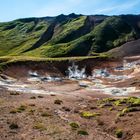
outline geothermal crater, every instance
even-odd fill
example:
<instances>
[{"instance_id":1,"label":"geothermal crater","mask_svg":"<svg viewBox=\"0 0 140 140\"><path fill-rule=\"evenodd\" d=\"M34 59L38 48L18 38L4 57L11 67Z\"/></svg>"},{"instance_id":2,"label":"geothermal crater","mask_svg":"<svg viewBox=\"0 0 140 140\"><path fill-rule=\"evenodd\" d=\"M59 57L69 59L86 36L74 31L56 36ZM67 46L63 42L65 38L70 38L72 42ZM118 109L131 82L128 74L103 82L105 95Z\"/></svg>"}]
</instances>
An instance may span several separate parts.
<instances>
[{"instance_id":1,"label":"geothermal crater","mask_svg":"<svg viewBox=\"0 0 140 140\"><path fill-rule=\"evenodd\" d=\"M73 62L61 64L61 66L57 64L46 64L44 65L42 64L39 66L35 64L31 68L31 64L28 68L28 65L24 66L24 65L18 66L20 65L9 66L1 75L0 82L0 86L10 91L15 91L23 93L46 94L82 94L86 95L86 93L91 93L91 95L95 93L98 95L102 94L114 96L127 96L132 95L139 96L140 86L139 82L137 81L139 77L140 69L140 60L133 60L129 61L128 59L124 59L121 63L115 61L109 62L107 61L98 63L97 60L91 63L88 61L87 63L83 62L84 63L78 62Z\"/></svg>"}]
</instances>

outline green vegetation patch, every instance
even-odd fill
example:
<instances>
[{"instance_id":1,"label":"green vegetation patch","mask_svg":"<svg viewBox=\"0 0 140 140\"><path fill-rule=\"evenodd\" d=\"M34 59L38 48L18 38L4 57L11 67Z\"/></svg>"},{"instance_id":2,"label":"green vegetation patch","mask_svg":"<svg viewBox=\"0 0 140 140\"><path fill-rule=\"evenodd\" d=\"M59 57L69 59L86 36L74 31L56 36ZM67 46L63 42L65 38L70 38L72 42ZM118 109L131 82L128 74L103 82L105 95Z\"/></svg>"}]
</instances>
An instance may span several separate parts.
<instances>
[{"instance_id":1,"label":"green vegetation patch","mask_svg":"<svg viewBox=\"0 0 140 140\"><path fill-rule=\"evenodd\" d=\"M17 113L21 113L27 109L27 106L23 105L22 105L17 108L11 110L10 113L13 114Z\"/></svg>"},{"instance_id":2,"label":"green vegetation patch","mask_svg":"<svg viewBox=\"0 0 140 140\"><path fill-rule=\"evenodd\" d=\"M116 137L118 138L122 138L123 134L123 131L121 129L117 129L115 132Z\"/></svg>"},{"instance_id":3,"label":"green vegetation patch","mask_svg":"<svg viewBox=\"0 0 140 140\"><path fill-rule=\"evenodd\" d=\"M86 135L84 136L89 135L87 131L83 130L80 130L76 133L79 135Z\"/></svg>"},{"instance_id":4,"label":"green vegetation patch","mask_svg":"<svg viewBox=\"0 0 140 140\"><path fill-rule=\"evenodd\" d=\"M86 112L82 112L81 115L81 117L89 119L95 117L102 115L100 113L96 113Z\"/></svg>"},{"instance_id":5,"label":"green vegetation patch","mask_svg":"<svg viewBox=\"0 0 140 140\"><path fill-rule=\"evenodd\" d=\"M18 108L17 109L17 110L19 113L24 111L28 108L26 107L28 106L22 105Z\"/></svg>"},{"instance_id":6,"label":"green vegetation patch","mask_svg":"<svg viewBox=\"0 0 140 140\"><path fill-rule=\"evenodd\" d=\"M123 116L128 113L133 112L135 112L140 111L140 108L132 107L127 107L123 109L118 115L119 117Z\"/></svg>"},{"instance_id":7,"label":"green vegetation patch","mask_svg":"<svg viewBox=\"0 0 140 140\"><path fill-rule=\"evenodd\" d=\"M36 129L42 131L48 130L47 129L43 123L36 123L33 127L33 129Z\"/></svg>"},{"instance_id":8,"label":"green vegetation patch","mask_svg":"<svg viewBox=\"0 0 140 140\"><path fill-rule=\"evenodd\" d=\"M40 115L43 117L48 117L53 116L51 114L47 112L44 112Z\"/></svg>"},{"instance_id":9,"label":"green vegetation patch","mask_svg":"<svg viewBox=\"0 0 140 140\"><path fill-rule=\"evenodd\" d=\"M119 106L125 105L129 106L134 107L140 106L140 98L134 97L129 97L127 98L118 99L110 98L106 98L102 100L99 100L98 103L100 105L102 105L106 103L111 103L112 105Z\"/></svg>"},{"instance_id":10,"label":"green vegetation patch","mask_svg":"<svg viewBox=\"0 0 140 140\"><path fill-rule=\"evenodd\" d=\"M79 124L75 122L72 122L68 125L70 125L72 129L78 129L79 128Z\"/></svg>"},{"instance_id":11,"label":"green vegetation patch","mask_svg":"<svg viewBox=\"0 0 140 140\"><path fill-rule=\"evenodd\" d=\"M121 105L125 104L131 106L140 106L140 98L134 97L129 97L127 98L119 99L114 102L114 105L118 106Z\"/></svg>"}]
</instances>

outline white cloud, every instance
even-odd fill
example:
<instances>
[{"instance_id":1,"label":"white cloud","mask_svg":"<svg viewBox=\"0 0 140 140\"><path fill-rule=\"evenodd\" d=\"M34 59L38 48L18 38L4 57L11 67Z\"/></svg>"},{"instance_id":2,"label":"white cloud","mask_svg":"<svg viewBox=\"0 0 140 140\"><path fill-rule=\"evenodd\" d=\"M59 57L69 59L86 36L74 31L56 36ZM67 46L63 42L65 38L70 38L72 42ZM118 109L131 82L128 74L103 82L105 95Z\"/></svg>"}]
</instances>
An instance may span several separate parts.
<instances>
[{"instance_id":1,"label":"white cloud","mask_svg":"<svg viewBox=\"0 0 140 140\"><path fill-rule=\"evenodd\" d=\"M126 2L126 0L125 1L125 2L120 2L116 0L108 0L108 4L106 1L107 0L88 0L88 2L85 0L52 0L46 5L45 5L40 9L38 9L37 13L35 13L33 14L39 17L42 16L55 16L61 14L67 14L75 12L77 13L84 14L113 14L128 13L129 11L131 12L134 7L138 4L140 3L140 0L129 0Z\"/></svg>"},{"instance_id":2,"label":"white cloud","mask_svg":"<svg viewBox=\"0 0 140 140\"><path fill-rule=\"evenodd\" d=\"M123 12L132 8L138 4L139 2L140 4L140 0L135 0L137 1L132 1L128 3L118 4L120 5L114 5L104 8L98 9L92 12L99 14L105 14L103 13L107 14L112 13L116 12L114 13Z\"/></svg>"},{"instance_id":3,"label":"white cloud","mask_svg":"<svg viewBox=\"0 0 140 140\"><path fill-rule=\"evenodd\" d=\"M61 2L57 3L59 2L54 3L50 3L50 4L45 6L36 13L37 16L47 16L45 15L51 16L55 16L60 14L69 12L71 10L69 9L74 9L84 1L82 0L66 0L63 2ZM72 14L74 11L71 11Z\"/></svg>"}]
</instances>

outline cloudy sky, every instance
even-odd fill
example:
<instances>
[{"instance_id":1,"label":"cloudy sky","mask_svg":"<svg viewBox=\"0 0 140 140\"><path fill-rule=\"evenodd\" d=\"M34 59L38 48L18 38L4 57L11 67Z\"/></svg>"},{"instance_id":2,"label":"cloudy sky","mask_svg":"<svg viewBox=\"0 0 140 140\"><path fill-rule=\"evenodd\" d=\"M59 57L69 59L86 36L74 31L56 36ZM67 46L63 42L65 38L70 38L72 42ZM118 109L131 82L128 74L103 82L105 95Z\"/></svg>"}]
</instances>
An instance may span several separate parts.
<instances>
[{"instance_id":1,"label":"cloudy sky","mask_svg":"<svg viewBox=\"0 0 140 140\"><path fill-rule=\"evenodd\" d=\"M68 14L73 13L90 15L88 14L103 14L110 15L129 14L140 14L140 0L0 0L0 22L4 21L8 21L13 20L18 18L31 17L36 17L51 16L55 16L61 14Z\"/></svg>"}]
</instances>

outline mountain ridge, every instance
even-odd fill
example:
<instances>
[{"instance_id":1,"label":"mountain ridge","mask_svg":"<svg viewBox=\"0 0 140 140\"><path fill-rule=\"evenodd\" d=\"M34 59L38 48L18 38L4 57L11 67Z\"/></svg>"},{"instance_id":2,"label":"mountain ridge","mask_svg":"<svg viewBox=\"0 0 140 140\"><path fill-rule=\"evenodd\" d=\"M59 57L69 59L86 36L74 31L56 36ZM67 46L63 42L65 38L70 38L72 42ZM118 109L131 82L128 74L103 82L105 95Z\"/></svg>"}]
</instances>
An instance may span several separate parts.
<instances>
[{"instance_id":1,"label":"mountain ridge","mask_svg":"<svg viewBox=\"0 0 140 140\"><path fill-rule=\"evenodd\" d=\"M134 41L140 38L140 15L121 15L117 16L95 15L80 15L82 14L77 15L73 13L72 14L66 15L61 14L61 15L54 17L28 18L18 19L13 21L0 23L0 56L26 56L49 57L61 57L78 56L82 56L93 55L99 53L105 53L124 44L128 42Z\"/></svg>"}]
</instances>

